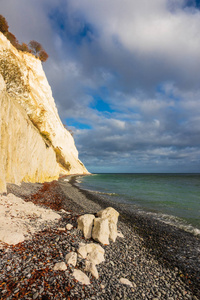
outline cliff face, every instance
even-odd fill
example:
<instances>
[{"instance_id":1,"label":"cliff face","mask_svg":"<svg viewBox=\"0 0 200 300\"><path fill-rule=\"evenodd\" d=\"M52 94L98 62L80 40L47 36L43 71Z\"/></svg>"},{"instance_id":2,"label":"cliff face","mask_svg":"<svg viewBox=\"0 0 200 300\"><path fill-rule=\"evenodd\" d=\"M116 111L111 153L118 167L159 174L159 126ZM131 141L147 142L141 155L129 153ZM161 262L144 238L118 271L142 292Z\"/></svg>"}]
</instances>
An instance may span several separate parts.
<instances>
[{"instance_id":1,"label":"cliff face","mask_svg":"<svg viewBox=\"0 0 200 300\"><path fill-rule=\"evenodd\" d=\"M48 83L41 64L40 60L35 58L33 55L16 50L10 43L3 34L0 33L0 192L6 191L6 182L17 183L23 181L40 182L52 180L58 178L59 174L84 174L88 172L82 163L78 160L78 153L72 136L64 127L59 117L52 94L51 89Z\"/></svg>"}]
</instances>

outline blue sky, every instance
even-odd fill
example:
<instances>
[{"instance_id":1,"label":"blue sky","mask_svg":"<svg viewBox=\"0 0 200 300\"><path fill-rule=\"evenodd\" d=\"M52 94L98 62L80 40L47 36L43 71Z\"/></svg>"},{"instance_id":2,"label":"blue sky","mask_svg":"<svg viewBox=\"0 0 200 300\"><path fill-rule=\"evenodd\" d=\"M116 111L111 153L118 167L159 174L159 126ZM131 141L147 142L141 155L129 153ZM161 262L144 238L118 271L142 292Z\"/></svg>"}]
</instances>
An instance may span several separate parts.
<instances>
[{"instance_id":1,"label":"blue sky","mask_svg":"<svg viewBox=\"0 0 200 300\"><path fill-rule=\"evenodd\" d=\"M10 31L14 33L20 42L38 41L42 44L49 55L49 59L44 65L44 69L52 89L53 94L61 119L74 133L75 142L79 152L79 156L90 172L200 172L200 36L199 32L200 24L200 1L186 0L78 0L36 0L32 1L22 0L1 0L1 14L5 16L10 26Z\"/></svg>"}]
</instances>

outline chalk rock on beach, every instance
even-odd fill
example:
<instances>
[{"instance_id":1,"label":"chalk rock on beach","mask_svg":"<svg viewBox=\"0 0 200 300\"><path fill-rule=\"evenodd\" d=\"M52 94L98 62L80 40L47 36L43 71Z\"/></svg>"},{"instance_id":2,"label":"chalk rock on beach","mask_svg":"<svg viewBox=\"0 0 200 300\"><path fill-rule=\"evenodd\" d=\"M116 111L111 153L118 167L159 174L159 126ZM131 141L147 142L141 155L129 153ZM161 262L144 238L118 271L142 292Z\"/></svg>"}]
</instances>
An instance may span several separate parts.
<instances>
[{"instance_id":1,"label":"chalk rock on beach","mask_svg":"<svg viewBox=\"0 0 200 300\"><path fill-rule=\"evenodd\" d=\"M91 244L80 244L80 246L78 250L78 252L82 257L86 259L85 266L85 271L86 271L90 272L97 280L99 277L99 275L96 266L97 265L104 261L105 261L104 256L105 251L99 244L93 243L89 243Z\"/></svg>"},{"instance_id":2,"label":"chalk rock on beach","mask_svg":"<svg viewBox=\"0 0 200 300\"><path fill-rule=\"evenodd\" d=\"M118 231L117 234L118 237L123 238L124 238L124 236L121 231Z\"/></svg>"},{"instance_id":3,"label":"chalk rock on beach","mask_svg":"<svg viewBox=\"0 0 200 300\"><path fill-rule=\"evenodd\" d=\"M120 278L119 282L120 280L120 284L121 283L125 285L127 285L131 287L133 287L133 285L128 279L124 278Z\"/></svg>"},{"instance_id":4,"label":"chalk rock on beach","mask_svg":"<svg viewBox=\"0 0 200 300\"><path fill-rule=\"evenodd\" d=\"M89 244L88 244L87 248L88 256L87 254L87 259L89 260L96 265L101 263L101 262L105 261L104 256L105 251L100 245L93 243Z\"/></svg>"},{"instance_id":5,"label":"chalk rock on beach","mask_svg":"<svg viewBox=\"0 0 200 300\"><path fill-rule=\"evenodd\" d=\"M77 253L73 252L68 253L65 257L65 260L68 265L70 264L74 266L75 268L77 261Z\"/></svg>"},{"instance_id":6,"label":"chalk rock on beach","mask_svg":"<svg viewBox=\"0 0 200 300\"><path fill-rule=\"evenodd\" d=\"M65 228L59 227L56 229L60 231L65 231Z\"/></svg>"},{"instance_id":7,"label":"chalk rock on beach","mask_svg":"<svg viewBox=\"0 0 200 300\"><path fill-rule=\"evenodd\" d=\"M102 219L106 219L108 220L109 230L109 237L114 243L118 235L117 229L117 225L119 214L114 208L110 207L107 208L98 212L97 215L99 217Z\"/></svg>"},{"instance_id":8,"label":"chalk rock on beach","mask_svg":"<svg viewBox=\"0 0 200 300\"><path fill-rule=\"evenodd\" d=\"M66 213L64 214L70 215L71 213L63 209L60 210L61 213Z\"/></svg>"},{"instance_id":9,"label":"chalk rock on beach","mask_svg":"<svg viewBox=\"0 0 200 300\"><path fill-rule=\"evenodd\" d=\"M73 273L73 275L75 278L77 280L83 284L88 285L90 284L90 282L89 278L86 274L81 271L77 269L75 269Z\"/></svg>"},{"instance_id":10,"label":"chalk rock on beach","mask_svg":"<svg viewBox=\"0 0 200 300\"><path fill-rule=\"evenodd\" d=\"M62 217L53 211L53 210L40 207L31 202L27 202L20 198L10 193L6 196L0 194L0 241L5 243L14 245L22 242L36 232L40 230L42 224L51 224L58 221Z\"/></svg>"},{"instance_id":11,"label":"chalk rock on beach","mask_svg":"<svg viewBox=\"0 0 200 300\"><path fill-rule=\"evenodd\" d=\"M67 224L66 227L67 230L71 230L73 227L73 225L71 224Z\"/></svg>"},{"instance_id":12,"label":"chalk rock on beach","mask_svg":"<svg viewBox=\"0 0 200 300\"><path fill-rule=\"evenodd\" d=\"M105 260L104 257L105 250L98 244L94 243L89 243L91 244L81 244L78 250L78 253L84 258L96 265L99 264Z\"/></svg>"},{"instance_id":13,"label":"chalk rock on beach","mask_svg":"<svg viewBox=\"0 0 200 300\"><path fill-rule=\"evenodd\" d=\"M87 271L91 273L97 280L99 277L98 271L95 264L89 260L86 260L85 269L85 271Z\"/></svg>"},{"instance_id":14,"label":"chalk rock on beach","mask_svg":"<svg viewBox=\"0 0 200 300\"><path fill-rule=\"evenodd\" d=\"M78 255L79 253L82 258L86 258L88 253L87 250L87 245L83 243L80 243L79 245L79 249L76 251L78 251Z\"/></svg>"},{"instance_id":15,"label":"chalk rock on beach","mask_svg":"<svg viewBox=\"0 0 200 300\"><path fill-rule=\"evenodd\" d=\"M91 214L86 214L78 218L78 229L82 230L84 235L85 239L90 239L92 235L92 231L93 221L95 218L95 216Z\"/></svg>"},{"instance_id":16,"label":"chalk rock on beach","mask_svg":"<svg viewBox=\"0 0 200 300\"><path fill-rule=\"evenodd\" d=\"M92 232L92 236L94 240L100 242L102 244L109 244L109 238L110 232L109 227L109 223L108 219L99 218L95 218L94 221L94 226Z\"/></svg>"},{"instance_id":17,"label":"chalk rock on beach","mask_svg":"<svg viewBox=\"0 0 200 300\"><path fill-rule=\"evenodd\" d=\"M10 231L9 229L7 230L0 230L0 241L4 242L4 243L16 245L17 244L24 241L25 239L25 238L22 232L17 232L17 230L15 231Z\"/></svg>"},{"instance_id":18,"label":"chalk rock on beach","mask_svg":"<svg viewBox=\"0 0 200 300\"><path fill-rule=\"evenodd\" d=\"M98 217L110 219L109 220L116 224L118 222L118 218L119 214L115 209L111 207L107 207L107 208L98 212L97 215Z\"/></svg>"},{"instance_id":19,"label":"chalk rock on beach","mask_svg":"<svg viewBox=\"0 0 200 300\"><path fill-rule=\"evenodd\" d=\"M55 271L60 270L64 271L65 269L66 271L67 267L65 263L63 262L59 262L54 265L54 269Z\"/></svg>"}]
</instances>

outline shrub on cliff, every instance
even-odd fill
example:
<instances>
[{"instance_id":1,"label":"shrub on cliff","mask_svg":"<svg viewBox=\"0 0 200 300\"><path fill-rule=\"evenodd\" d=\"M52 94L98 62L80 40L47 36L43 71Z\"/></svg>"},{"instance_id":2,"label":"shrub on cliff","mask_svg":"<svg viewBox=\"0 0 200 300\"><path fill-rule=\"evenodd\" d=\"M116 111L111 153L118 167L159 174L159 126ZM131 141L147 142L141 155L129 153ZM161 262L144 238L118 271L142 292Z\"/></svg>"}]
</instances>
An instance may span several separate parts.
<instances>
[{"instance_id":1,"label":"shrub on cliff","mask_svg":"<svg viewBox=\"0 0 200 300\"><path fill-rule=\"evenodd\" d=\"M16 39L15 35L8 31L9 26L8 25L7 21L1 14L0 17L0 32L2 32L7 38L11 43L11 44L17 48L17 46L19 46L18 40Z\"/></svg>"},{"instance_id":2,"label":"shrub on cliff","mask_svg":"<svg viewBox=\"0 0 200 300\"><path fill-rule=\"evenodd\" d=\"M28 45L24 43L20 44L14 35L10 32L8 30L9 27L6 19L1 14L0 17L0 32L2 32L7 38L15 48L21 51L27 52L31 53L41 60L43 62L44 62L48 59L48 55L44 49L43 48L41 44L36 41L33 40L29 42L29 47Z\"/></svg>"},{"instance_id":3,"label":"shrub on cliff","mask_svg":"<svg viewBox=\"0 0 200 300\"><path fill-rule=\"evenodd\" d=\"M57 148L54 148L55 154L56 152L56 159L59 164L67 170L70 171L71 167L71 165L68 161L66 162L64 157L63 156L59 147L55 147Z\"/></svg>"},{"instance_id":4,"label":"shrub on cliff","mask_svg":"<svg viewBox=\"0 0 200 300\"><path fill-rule=\"evenodd\" d=\"M4 18L1 14L0 17L0 32L4 33L8 32L8 28L9 28L8 24L5 18L5 16Z\"/></svg>"},{"instance_id":5,"label":"shrub on cliff","mask_svg":"<svg viewBox=\"0 0 200 300\"><path fill-rule=\"evenodd\" d=\"M15 36L15 35L10 32L7 32L4 34L11 43L12 45L18 49L19 45L20 46L18 41Z\"/></svg>"},{"instance_id":6,"label":"shrub on cliff","mask_svg":"<svg viewBox=\"0 0 200 300\"><path fill-rule=\"evenodd\" d=\"M39 54L39 59L43 62L44 62L48 59L48 55L45 50L41 50Z\"/></svg>"},{"instance_id":7,"label":"shrub on cliff","mask_svg":"<svg viewBox=\"0 0 200 300\"><path fill-rule=\"evenodd\" d=\"M22 43L21 45L18 45L17 49L25 52L29 52L30 54L31 51L26 43Z\"/></svg>"}]
</instances>

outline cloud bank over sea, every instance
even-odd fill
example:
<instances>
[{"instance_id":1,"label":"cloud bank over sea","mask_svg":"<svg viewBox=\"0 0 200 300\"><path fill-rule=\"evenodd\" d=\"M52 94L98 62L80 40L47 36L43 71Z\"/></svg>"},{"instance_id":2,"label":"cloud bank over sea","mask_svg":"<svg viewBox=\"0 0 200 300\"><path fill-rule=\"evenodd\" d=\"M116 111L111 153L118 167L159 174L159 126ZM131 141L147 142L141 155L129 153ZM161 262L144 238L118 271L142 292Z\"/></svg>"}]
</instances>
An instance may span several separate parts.
<instances>
[{"instance_id":1,"label":"cloud bank over sea","mask_svg":"<svg viewBox=\"0 0 200 300\"><path fill-rule=\"evenodd\" d=\"M200 168L200 51L200 18L199 1L173 0L134 0L108 0L42 0L27 1L23 0L1 0L1 13L8 21L10 31L14 33L20 42L28 42L33 39L41 43L49 55L48 61L43 65L52 90L62 121L73 131L80 158L91 172L199 172Z\"/></svg>"}]
</instances>

